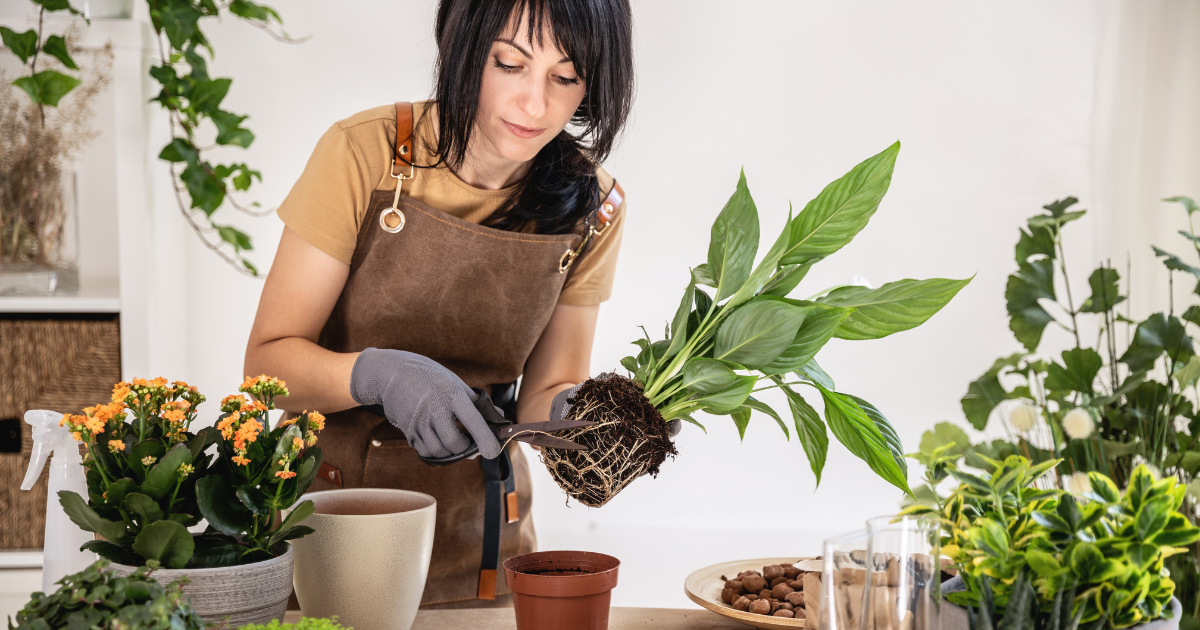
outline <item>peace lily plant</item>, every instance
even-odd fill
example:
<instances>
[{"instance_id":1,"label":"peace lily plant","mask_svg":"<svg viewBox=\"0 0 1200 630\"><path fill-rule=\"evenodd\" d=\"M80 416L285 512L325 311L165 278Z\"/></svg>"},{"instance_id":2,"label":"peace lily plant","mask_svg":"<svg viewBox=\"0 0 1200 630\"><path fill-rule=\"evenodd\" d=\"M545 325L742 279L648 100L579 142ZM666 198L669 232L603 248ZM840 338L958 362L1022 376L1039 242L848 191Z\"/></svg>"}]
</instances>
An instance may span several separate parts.
<instances>
[{"instance_id":1,"label":"peace lily plant","mask_svg":"<svg viewBox=\"0 0 1200 630\"><path fill-rule=\"evenodd\" d=\"M590 506L603 505L640 474L656 472L666 456L676 454L667 423L677 419L703 427L695 417L696 412L730 416L743 436L753 410L770 415L790 439L788 426L777 412L752 394L777 387L785 392L796 432L819 483L828 448L827 425L837 439L886 481L909 493L902 445L893 427L877 407L858 397L839 391L814 357L832 337L850 340L876 339L919 326L938 311L970 280L901 280L878 287L838 286L800 300L789 297L814 265L844 247L867 225L887 191L900 145L896 143L865 161L828 186L789 221L764 256L754 264L760 241L758 212L742 173L735 191L712 225L707 262L693 269L679 305L663 340L638 339L640 353L621 360L631 377L611 375L586 381L572 399L568 418L596 421L595 425L561 434L590 448L581 451L543 450L542 459L567 494ZM802 386L824 402L824 420L800 391Z\"/></svg>"}]
</instances>

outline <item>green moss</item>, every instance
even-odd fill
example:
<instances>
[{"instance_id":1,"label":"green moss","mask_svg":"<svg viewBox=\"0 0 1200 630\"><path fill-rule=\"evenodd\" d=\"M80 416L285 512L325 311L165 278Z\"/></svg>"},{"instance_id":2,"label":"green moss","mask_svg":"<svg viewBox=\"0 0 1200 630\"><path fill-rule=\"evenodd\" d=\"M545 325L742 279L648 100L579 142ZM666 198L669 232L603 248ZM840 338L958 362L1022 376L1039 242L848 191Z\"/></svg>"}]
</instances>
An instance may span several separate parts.
<instances>
[{"instance_id":1,"label":"green moss","mask_svg":"<svg viewBox=\"0 0 1200 630\"><path fill-rule=\"evenodd\" d=\"M266 624L255 624L243 626L240 630L351 630L345 628L337 623L336 618L310 618L306 617L295 623L283 624L276 620Z\"/></svg>"}]
</instances>

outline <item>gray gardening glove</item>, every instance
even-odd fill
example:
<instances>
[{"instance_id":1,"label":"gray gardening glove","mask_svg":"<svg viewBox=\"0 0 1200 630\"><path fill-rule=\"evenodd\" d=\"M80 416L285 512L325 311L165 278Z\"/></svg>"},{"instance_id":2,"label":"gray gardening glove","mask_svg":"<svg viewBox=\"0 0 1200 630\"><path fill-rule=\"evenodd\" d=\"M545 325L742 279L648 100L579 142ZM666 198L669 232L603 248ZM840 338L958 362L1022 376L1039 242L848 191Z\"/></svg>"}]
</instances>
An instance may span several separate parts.
<instances>
[{"instance_id":1,"label":"gray gardening glove","mask_svg":"<svg viewBox=\"0 0 1200 630\"><path fill-rule=\"evenodd\" d=\"M410 444L424 458L444 458L467 451L473 442L478 445L480 455L487 459L496 458L501 452L501 446L472 401L470 388L454 373L427 357L401 350L369 348L361 352L354 365L351 377L351 395L361 405L382 405L388 420L403 431ZM466 429L469 435L459 430L456 420Z\"/></svg>"},{"instance_id":2,"label":"gray gardening glove","mask_svg":"<svg viewBox=\"0 0 1200 630\"><path fill-rule=\"evenodd\" d=\"M573 397L581 387L582 383L574 386L568 389L560 391L554 398L551 405L550 416L551 421L564 419L569 413L571 409L571 404L567 402L567 399ZM668 430L671 437L677 436L681 430L682 422L677 419L668 421ZM606 372L594 377L594 380L603 380L615 376L615 373L610 372Z\"/></svg>"}]
</instances>

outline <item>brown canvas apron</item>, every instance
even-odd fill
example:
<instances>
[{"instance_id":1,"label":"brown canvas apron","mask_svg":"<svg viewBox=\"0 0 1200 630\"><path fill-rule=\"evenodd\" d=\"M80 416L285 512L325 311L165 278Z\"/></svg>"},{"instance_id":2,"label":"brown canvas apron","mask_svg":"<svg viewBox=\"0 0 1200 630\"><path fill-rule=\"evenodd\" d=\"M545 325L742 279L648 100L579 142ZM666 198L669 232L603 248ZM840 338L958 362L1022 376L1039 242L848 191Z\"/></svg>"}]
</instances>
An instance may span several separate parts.
<instances>
[{"instance_id":1,"label":"brown canvas apron","mask_svg":"<svg viewBox=\"0 0 1200 630\"><path fill-rule=\"evenodd\" d=\"M412 135L412 105L397 103L398 139L392 174L399 179L397 191L374 190L356 244L348 280L320 336L319 345L334 352L357 352L370 347L400 349L429 357L451 370L470 386L483 387L515 381L553 313L571 264L588 239L579 234L543 235L504 231L463 221L401 194L405 173L413 173L405 158ZM494 511L504 493L505 518L500 519L499 560L536 550L536 536L529 516L531 497L528 462L514 442L507 447L512 469L504 489L495 485L495 463L476 458L436 468L421 462L400 431L384 418L361 407L330 414L320 440L325 464L311 490L363 487L399 488L431 494L437 502L434 548L421 606L464 606L509 605L509 590L496 582L495 568L482 563L487 487L484 464L492 464ZM621 198L616 185L594 217L603 230ZM390 541L362 541L367 545L387 545Z\"/></svg>"}]
</instances>

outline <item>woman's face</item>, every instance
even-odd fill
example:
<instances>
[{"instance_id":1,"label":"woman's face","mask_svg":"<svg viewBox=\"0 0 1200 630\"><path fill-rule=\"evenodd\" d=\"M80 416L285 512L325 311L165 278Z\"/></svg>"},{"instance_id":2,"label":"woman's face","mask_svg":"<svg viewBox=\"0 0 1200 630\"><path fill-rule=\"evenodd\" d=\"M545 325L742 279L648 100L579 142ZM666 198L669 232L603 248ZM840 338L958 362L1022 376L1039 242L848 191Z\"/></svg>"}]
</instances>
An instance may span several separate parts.
<instances>
[{"instance_id":1,"label":"woman's face","mask_svg":"<svg viewBox=\"0 0 1200 630\"><path fill-rule=\"evenodd\" d=\"M586 91L584 80L562 52L553 47L553 37L548 28L543 29L541 41L549 47L540 47L529 37L527 20L513 20L503 34L493 42L481 84L478 109L475 124L477 137L485 141L498 156L517 162L529 162L549 142L563 130L581 103Z\"/></svg>"}]
</instances>

